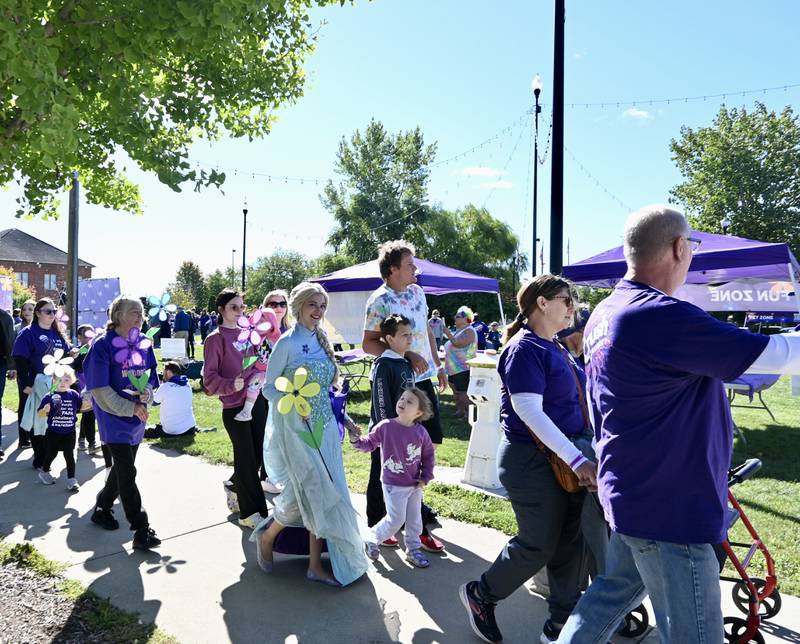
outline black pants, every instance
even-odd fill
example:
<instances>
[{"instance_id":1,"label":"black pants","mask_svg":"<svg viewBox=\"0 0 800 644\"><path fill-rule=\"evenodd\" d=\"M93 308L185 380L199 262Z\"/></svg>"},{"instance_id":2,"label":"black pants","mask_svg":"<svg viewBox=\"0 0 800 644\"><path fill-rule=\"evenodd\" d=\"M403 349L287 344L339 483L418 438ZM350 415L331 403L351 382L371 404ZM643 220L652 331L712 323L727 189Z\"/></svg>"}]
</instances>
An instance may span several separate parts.
<instances>
[{"instance_id":1,"label":"black pants","mask_svg":"<svg viewBox=\"0 0 800 644\"><path fill-rule=\"evenodd\" d=\"M42 468L44 471L49 472L52 464L59 452L63 453L67 468L67 478L75 478L75 456L76 432L72 431L67 434L63 434L50 431L46 431L45 438L46 451Z\"/></svg>"},{"instance_id":2,"label":"black pants","mask_svg":"<svg viewBox=\"0 0 800 644\"><path fill-rule=\"evenodd\" d=\"M112 456L113 464L107 480L104 487L97 496L97 507L106 510L111 509L118 496L122 503L126 518L130 524L131 530L137 530L149 527L148 516L142 508L141 497L136 482L137 471L134 464L139 445L125 444L107 444Z\"/></svg>"},{"instance_id":3,"label":"black pants","mask_svg":"<svg viewBox=\"0 0 800 644\"><path fill-rule=\"evenodd\" d=\"M105 468L112 468L113 462L111 451L107 444L101 443L101 451L103 456Z\"/></svg>"},{"instance_id":4,"label":"black pants","mask_svg":"<svg viewBox=\"0 0 800 644\"><path fill-rule=\"evenodd\" d=\"M32 431L28 432L34 455L33 463L33 467L38 469L43 467L47 449L45 435L34 435Z\"/></svg>"},{"instance_id":5,"label":"black pants","mask_svg":"<svg viewBox=\"0 0 800 644\"><path fill-rule=\"evenodd\" d=\"M195 339L194 332L190 331L187 340L187 346L188 350L187 355L190 358L194 359L195 355Z\"/></svg>"},{"instance_id":6,"label":"black pants","mask_svg":"<svg viewBox=\"0 0 800 644\"><path fill-rule=\"evenodd\" d=\"M267 517L267 506L259 478L259 468L263 466L263 443L266 421L266 401L260 394L254 404L251 421L237 421L233 418L242 410L243 405L233 408L223 409L222 420L232 444L234 455L234 473L231 479L237 496L240 509L240 516L245 518L257 513L263 517Z\"/></svg>"},{"instance_id":7,"label":"black pants","mask_svg":"<svg viewBox=\"0 0 800 644\"><path fill-rule=\"evenodd\" d=\"M182 436L188 436L192 435L197 431L196 427L192 427L180 434L171 434L167 433L163 430L163 426L159 423L153 427L150 427L145 430L144 437L149 439L162 438L172 438Z\"/></svg>"},{"instance_id":8,"label":"black pants","mask_svg":"<svg viewBox=\"0 0 800 644\"><path fill-rule=\"evenodd\" d=\"M21 423L24 411L25 405L27 401L28 395L23 392L24 388L18 377L17 379L18 395L18 408L17 412L18 418L18 425L19 445L31 444L30 434L31 433L21 427Z\"/></svg>"},{"instance_id":9,"label":"black pants","mask_svg":"<svg viewBox=\"0 0 800 644\"><path fill-rule=\"evenodd\" d=\"M95 445L96 443L96 435L95 416L94 411L90 410L82 413L80 423L79 439L87 441L90 446Z\"/></svg>"}]
</instances>

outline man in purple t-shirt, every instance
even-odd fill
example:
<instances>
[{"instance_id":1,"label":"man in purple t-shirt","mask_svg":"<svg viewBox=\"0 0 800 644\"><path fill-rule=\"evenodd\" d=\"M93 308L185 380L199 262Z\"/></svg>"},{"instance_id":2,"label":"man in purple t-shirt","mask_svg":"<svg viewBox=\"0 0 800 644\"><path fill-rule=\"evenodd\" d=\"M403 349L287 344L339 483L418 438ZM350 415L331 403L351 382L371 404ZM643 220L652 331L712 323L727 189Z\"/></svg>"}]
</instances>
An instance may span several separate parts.
<instances>
[{"instance_id":1,"label":"man in purple t-shirt","mask_svg":"<svg viewBox=\"0 0 800 644\"><path fill-rule=\"evenodd\" d=\"M612 532L605 574L595 579L562 630L558 643L608 642L625 614L650 594L662 642L723 642L718 563L711 546L726 539L727 474L732 452L732 421L722 382L755 367L790 370L790 346L773 347L773 341L717 320L692 304L671 297L684 282L697 245L683 214L664 206L648 206L631 215L625 226L624 247L628 270L611 295L597 306L586 327L584 338L588 401L597 443L599 495Z\"/></svg>"}]
</instances>

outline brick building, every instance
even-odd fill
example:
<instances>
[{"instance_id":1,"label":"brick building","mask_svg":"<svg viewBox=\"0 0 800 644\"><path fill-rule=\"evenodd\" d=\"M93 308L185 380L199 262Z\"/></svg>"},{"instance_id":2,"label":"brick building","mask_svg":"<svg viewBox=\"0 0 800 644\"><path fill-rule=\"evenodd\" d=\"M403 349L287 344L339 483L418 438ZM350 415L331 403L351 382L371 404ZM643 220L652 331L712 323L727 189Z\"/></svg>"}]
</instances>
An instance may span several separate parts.
<instances>
[{"instance_id":1,"label":"brick building","mask_svg":"<svg viewBox=\"0 0 800 644\"><path fill-rule=\"evenodd\" d=\"M17 281L24 286L34 288L38 297L49 297L57 299L62 286L66 284L67 276L67 253L18 229L8 229L0 231L0 265L14 270ZM79 259L79 278L90 278L94 265Z\"/></svg>"}]
</instances>

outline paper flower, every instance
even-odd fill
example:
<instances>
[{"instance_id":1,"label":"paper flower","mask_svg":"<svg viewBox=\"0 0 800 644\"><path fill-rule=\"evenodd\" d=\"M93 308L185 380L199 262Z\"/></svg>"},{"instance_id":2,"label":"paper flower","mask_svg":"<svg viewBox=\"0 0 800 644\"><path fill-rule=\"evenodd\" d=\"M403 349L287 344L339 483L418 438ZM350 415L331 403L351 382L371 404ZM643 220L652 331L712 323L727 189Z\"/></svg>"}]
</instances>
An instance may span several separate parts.
<instances>
[{"instance_id":1,"label":"paper flower","mask_svg":"<svg viewBox=\"0 0 800 644\"><path fill-rule=\"evenodd\" d=\"M56 312L55 317L56 322L59 324L62 329L67 329L67 322L69 322L70 318L63 309L59 307Z\"/></svg>"},{"instance_id":2,"label":"paper flower","mask_svg":"<svg viewBox=\"0 0 800 644\"><path fill-rule=\"evenodd\" d=\"M114 355L115 360L119 365L127 364L133 367L138 367L144 365L144 357L143 352L150 348L152 344L151 340L140 333L140 330L136 327L132 327L128 333L127 337L117 336L112 339L112 346L117 350Z\"/></svg>"},{"instance_id":3,"label":"paper flower","mask_svg":"<svg viewBox=\"0 0 800 644\"><path fill-rule=\"evenodd\" d=\"M160 298L157 296L150 296L147 301L152 305L148 312L150 318L157 316L159 320L163 322L167 319L169 313L174 313L177 309L177 305L170 303L170 293L163 293Z\"/></svg>"},{"instance_id":4,"label":"paper flower","mask_svg":"<svg viewBox=\"0 0 800 644\"><path fill-rule=\"evenodd\" d=\"M249 316L243 315L239 317L237 324L240 329L240 333L237 339L239 343L249 343L256 347L260 346L264 339L269 339L274 342L280 335L277 318L271 309L265 309L258 308Z\"/></svg>"},{"instance_id":5,"label":"paper flower","mask_svg":"<svg viewBox=\"0 0 800 644\"><path fill-rule=\"evenodd\" d=\"M85 330L83 334L87 341L91 341L93 339L98 335L104 332L104 329L101 327L96 327L93 329L89 329ZM91 343L92 342L88 342L82 345L79 350L79 355L85 355L89 350Z\"/></svg>"},{"instance_id":6,"label":"paper flower","mask_svg":"<svg viewBox=\"0 0 800 644\"><path fill-rule=\"evenodd\" d=\"M73 362L73 358L69 356L64 356L64 351L60 347L54 351L54 353L43 356L42 361L44 368L44 374L48 376L54 376L57 378L61 378L65 372L65 367L69 365Z\"/></svg>"},{"instance_id":7,"label":"paper flower","mask_svg":"<svg viewBox=\"0 0 800 644\"><path fill-rule=\"evenodd\" d=\"M292 381L283 376L276 379L275 384L276 389L286 394L278 402L277 408L280 413L286 415L293 409L302 417L305 418L309 416L311 412L311 407L306 399L317 395L320 391L320 387L319 383L313 382L306 383L308 376L307 370L303 367L299 367L294 373Z\"/></svg>"}]
</instances>

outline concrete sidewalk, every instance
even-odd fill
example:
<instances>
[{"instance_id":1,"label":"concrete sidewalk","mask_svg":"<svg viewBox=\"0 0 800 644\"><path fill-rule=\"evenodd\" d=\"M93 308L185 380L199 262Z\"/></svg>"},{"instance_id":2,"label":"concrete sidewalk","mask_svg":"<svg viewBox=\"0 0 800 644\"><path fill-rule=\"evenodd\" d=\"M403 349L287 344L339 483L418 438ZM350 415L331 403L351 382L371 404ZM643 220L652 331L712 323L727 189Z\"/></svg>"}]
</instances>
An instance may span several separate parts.
<instances>
[{"instance_id":1,"label":"concrete sidewalk","mask_svg":"<svg viewBox=\"0 0 800 644\"><path fill-rule=\"evenodd\" d=\"M77 477L82 487L76 495L64 491L64 473L54 486L42 486L31 466L31 450L18 451L8 440L17 435L14 426L3 426L6 460L0 464L0 533L10 541L31 541L48 558L68 563L67 576L78 580L122 609L133 611L184 642L295 642L315 644L406 642L415 644L476 642L456 593L461 582L477 578L498 553L508 538L494 530L448 520L435 533L447 544L447 555L432 557L430 569L418 570L405 563L399 550L383 550L382 557L366 577L341 591L305 581L306 559L276 556L275 572L270 577L258 571L253 545L247 540L251 531L239 529L226 509L222 484L230 469L206 463L201 459L143 445L137 458L138 482L153 526L164 543L155 553L131 551L131 537L120 506L114 506L122 528L111 532L100 529L89 521L94 499L103 482L103 460L78 453ZM536 642L547 615L545 602L522 587L497 608L497 619L508 644ZM768 642L800 642L800 599L784 597L783 610L765 635ZM737 615L727 587L723 589L727 615ZM363 497L354 494L353 503L360 511L364 505ZM52 473L57 476L64 460L56 459ZM656 642L654 631L641 641ZM5 421L12 418L4 409Z\"/></svg>"}]
</instances>

